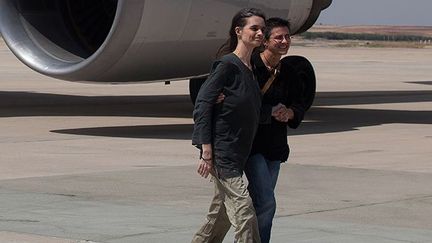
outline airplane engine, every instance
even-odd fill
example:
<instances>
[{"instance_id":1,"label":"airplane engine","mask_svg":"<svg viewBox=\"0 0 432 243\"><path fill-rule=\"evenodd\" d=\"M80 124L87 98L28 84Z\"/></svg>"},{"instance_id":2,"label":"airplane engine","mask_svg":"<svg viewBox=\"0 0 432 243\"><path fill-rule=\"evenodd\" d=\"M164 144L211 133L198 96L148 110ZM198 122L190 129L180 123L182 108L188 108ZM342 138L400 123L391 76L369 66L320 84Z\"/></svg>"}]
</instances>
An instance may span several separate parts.
<instances>
[{"instance_id":1,"label":"airplane engine","mask_svg":"<svg viewBox=\"0 0 432 243\"><path fill-rule=\"evenodd\" d=\"M321 11L330 5L331 0L247 0L231 1L209 0L41 0L0 0L0 29L4 40L15 55L25 64L34 70L45 75L64 80L105 82L162 81L194 77L205 74L209 71L210 65L219 46L226 40L232 16L240 9L246 7L256 7L265 11L268 16L277 16L290 19L294 33L306 31L317 19Z\"/></svg>"},{"instance_id":2,"label":"airplane engine","mask_svg":"<svg viewBox=\"0 0 432 243\"><path fill-rule=\"evenodd\" d=\"M113 82L148 82L167 81L179 79L190 79L189 89L193 103L220 45L227 39L231 18L240 9L246 7L254 7L262 9L268 16L277 16L288 19L291 24L291 30L294 34L306 31L313 25L321 12L331 4L332 0L244 0L232 1L210 0L38 0L0 0L0 30L4 40L15 55L26 65L38 72L51 77L73 81ZM306 91L304 95L309 108L312 104L315 94L316 79L312 66L306 59L293 58L302 62L296 66Z\"/></svg>"}]
</instances>

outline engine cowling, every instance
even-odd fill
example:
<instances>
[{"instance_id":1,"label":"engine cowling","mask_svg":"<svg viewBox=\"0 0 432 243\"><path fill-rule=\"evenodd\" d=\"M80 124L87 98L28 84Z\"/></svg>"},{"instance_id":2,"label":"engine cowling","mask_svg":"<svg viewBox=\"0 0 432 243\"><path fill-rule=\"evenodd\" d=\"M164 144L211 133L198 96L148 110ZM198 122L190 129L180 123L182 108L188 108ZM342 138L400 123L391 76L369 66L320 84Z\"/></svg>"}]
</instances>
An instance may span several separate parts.
<instances>
[{"instance_id":1,"label":"engine cowling","mask_svg":"<svg viewBox=\"0 0 432 243\"><path fill-rule=\"evenodd\" d=\"M321 11L331 4L331 0L253 0L249 1L191 0L145 0L101 0L97 1L79 0L0 0L0 30L5 41L14 54L25 64L36 71L48 76L71 81L122 82L170 80L197 76L207 73L211 62L218 48L226 38L231 18L242 7L258 7L265 11L268 16L277 16L289 19L294 33L306 31L317 19Z\"/></svg>"}]
</instances>

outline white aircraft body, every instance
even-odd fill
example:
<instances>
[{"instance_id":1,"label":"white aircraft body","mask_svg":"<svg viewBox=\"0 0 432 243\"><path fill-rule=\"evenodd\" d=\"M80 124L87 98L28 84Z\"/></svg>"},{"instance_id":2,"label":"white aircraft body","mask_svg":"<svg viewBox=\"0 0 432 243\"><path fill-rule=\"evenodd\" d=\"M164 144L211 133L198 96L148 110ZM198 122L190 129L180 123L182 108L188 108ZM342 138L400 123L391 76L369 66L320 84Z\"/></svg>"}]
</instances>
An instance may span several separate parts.
<instances>
[{"instance_id":1,"label":"white aircraft body","mask_svg":"<svg viewBox=\"0 0 432 243\"><path fill-rule=\"evenodd\" d=\"M331 4L332 0L30 0L0 0L0 30L4 40L14 54L25 64L34 70L45 75L59 79L75 81L114 82L145 82L166 81L191 78L191 93L196 93L200 85L194 85L195 78L204 75L208 72L217 50L227 38L232 16L241 8L250 7L261 8L269 17L277 16L290 20L293 34L305 31L313 25L321 12ZM309 68L309 76L313 76L313 90L315 83L313 69Z\"/></svg>"}]
</instances>

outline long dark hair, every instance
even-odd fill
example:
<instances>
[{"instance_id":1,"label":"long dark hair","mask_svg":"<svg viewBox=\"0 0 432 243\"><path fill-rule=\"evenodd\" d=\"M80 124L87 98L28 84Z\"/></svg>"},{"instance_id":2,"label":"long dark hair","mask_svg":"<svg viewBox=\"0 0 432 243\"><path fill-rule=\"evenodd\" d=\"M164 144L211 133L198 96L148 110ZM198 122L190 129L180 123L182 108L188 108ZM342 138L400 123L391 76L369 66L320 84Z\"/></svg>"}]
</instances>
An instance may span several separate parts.
<instances>
[{"instance_id":1,"label":"long dark hair","mask_svg":"<svg viewBox=\"0 0 432 243\"><path fill-rule=\"evenodd\" d=\"M246 19L253 16L257 16L263 18L265 21L266 17L264 13L264 12L259 9L253 8L245 8L238 11L234 17L233 16L231 27L229 31L229 37L227 41L220 47L216 55L217 58L234 51L236 49L238 42L237 36L235 30L236 27L243 27L247 24L247 20Z\"/></svg>"}]
</instances>

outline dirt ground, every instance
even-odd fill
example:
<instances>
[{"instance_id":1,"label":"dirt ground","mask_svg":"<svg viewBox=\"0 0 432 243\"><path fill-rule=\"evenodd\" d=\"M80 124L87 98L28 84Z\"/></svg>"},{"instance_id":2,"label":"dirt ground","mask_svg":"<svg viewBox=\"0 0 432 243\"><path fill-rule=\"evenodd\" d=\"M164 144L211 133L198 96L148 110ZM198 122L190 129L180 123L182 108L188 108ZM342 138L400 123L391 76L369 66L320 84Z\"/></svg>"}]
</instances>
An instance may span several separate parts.
<instances>
[{"instance_id":1,"label":"dirt ground","mask_svg":"<svg viewBox=\"0 0 432 243\"><path fill-rule=\"evenodd\" d=\"M401 35L414 35L432 37L432 26L396 26L374 25L364 25L348 26L326 25L315 25L308 31L315 32L327 32L348 33L371 34L378 34Z\"/></svg>"}]
</instances>

